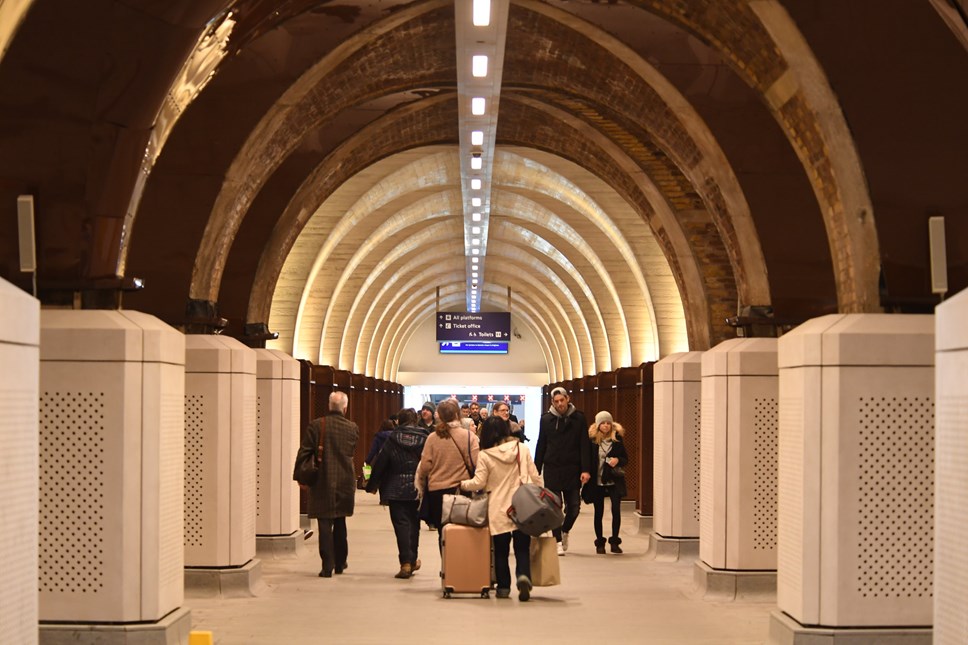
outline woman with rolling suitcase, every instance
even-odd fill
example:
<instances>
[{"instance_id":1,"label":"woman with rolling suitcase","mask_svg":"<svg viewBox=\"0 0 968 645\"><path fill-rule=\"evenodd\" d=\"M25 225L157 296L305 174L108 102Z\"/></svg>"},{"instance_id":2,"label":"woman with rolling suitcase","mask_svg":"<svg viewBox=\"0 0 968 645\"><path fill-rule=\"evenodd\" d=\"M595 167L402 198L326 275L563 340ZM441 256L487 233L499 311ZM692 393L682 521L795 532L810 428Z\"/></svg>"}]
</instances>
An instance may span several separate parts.
<instances>
[{"instance_id":1,"label":"woman with rolling suitcase","mask_svg":"<svg viewBox=\"0 0 968 645\"><path fill-rule=\"evenodd\" d=\"M494 564L497 583L497 599L509 598L511 590L511 576L509 564L509 556L512 543L514 547L516 583L520 601L528 601L532 587L530 564L530 549L531 537L519 530L507 514L507 509L511 506L514 493L522 483L522 474L528 475L533 483L541 484L542 480L527 449L521 449L519 440L511 436L511 426L505 418L496 415L486 418L481 427L481 449L474 478L461 481L461 489L465 491L485 490L488 495L488 525L494 549Z\"/></svg>"}]
</instances>

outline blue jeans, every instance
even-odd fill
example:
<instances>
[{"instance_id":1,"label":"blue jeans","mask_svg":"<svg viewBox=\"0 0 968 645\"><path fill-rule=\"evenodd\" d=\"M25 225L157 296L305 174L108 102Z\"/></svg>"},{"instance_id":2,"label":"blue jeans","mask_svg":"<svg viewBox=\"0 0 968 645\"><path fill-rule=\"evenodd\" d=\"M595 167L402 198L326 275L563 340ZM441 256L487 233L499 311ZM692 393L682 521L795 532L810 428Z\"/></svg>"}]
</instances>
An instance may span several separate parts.
<instances>
[{"instance_id":1,"label":"blue jeans","mask_svg":"<svg viewBox=\"0 0 968 645\"><path fill-rule=\"evenodd\" d=\"M531 537L518 530L492 536L494 551L494 560L497 589L511 589L511 577L509 563L510 548L513 541L516 564L515 571L516 576L524 575L530 579L531 570L530 565L530 547Z\"/></svg>"}]
</instances>

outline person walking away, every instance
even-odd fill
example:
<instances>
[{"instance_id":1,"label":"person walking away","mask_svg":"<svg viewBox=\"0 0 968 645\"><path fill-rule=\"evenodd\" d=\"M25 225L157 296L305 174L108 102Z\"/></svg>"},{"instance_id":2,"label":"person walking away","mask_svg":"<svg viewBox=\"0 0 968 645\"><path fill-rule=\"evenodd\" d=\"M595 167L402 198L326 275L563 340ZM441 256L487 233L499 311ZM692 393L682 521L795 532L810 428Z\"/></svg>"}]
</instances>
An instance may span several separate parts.
<instances>
[{"instance_id":1,"label":"person walking away","mask_svg":"<svg viewBox=\"0 0 968 645\"><path fill-rule=\"evenodd\" d=\"M382 422L378 431L374 436L369 450L364 460L363 469L364 477L368 480L370 476L368 473L369 469L372 465L373 461L396 426L396 421L390 418Z\"/></svg>"},{"instance_id":2,"label":"person walking away","mask_svg":"<svg viewBox=\"0 0 968 645\"><path fill-rule=\"evenodd\" d=\"M563 556L568 548L568 536L580 513L580 490L582 485L591 479L592 464L590 443L587 430L587 422L583 413L575 408L566 389L562 387L556 387L551 391L552 403L548 411L541 418L534 462L544 478L545 487L561 496L564 506L565 517L562 527L553 531L558 547L558 555Z\"/></svg>"},{"instance_id":3,"label":"person walking away","mask_svg":"<svg viewBox=\"0 0 968 645\"><path fill-rule=\"evenodd\" d=\"M596 466L595 477L585 486L592 486L591 497L594 508L594 528L596 537L595 544L597 554L605 554L605 539L603 535L603 523L605 500L609 498L611 506L611 536L608 540L611 552L618 554L624 553L620 546L622 541L619 535L621 523L621 501L627 494L627 489L624 470L629 458L622 439L625 431L620 424L614 423L611 414L605 410L596 414L594 423L589 427L588 434L590 438L593 462Z\"/></svg>"},{"instance_id":4,"label":"person walking away","mask_svg":"<svg viewBox=\"0 0 968 645\"><path fill-rule=\"evenodd\" d=\"M472 477L479 450L479 440L474 432L463 427L460 420L459 404L453 399L447 399L438 404L436 411L439 421L434 431L426 440L416 474L415 485L422 503L421 518L439 529L441 525L442 503L443 495L458 493L461 480ZM442 532L438 532L438 547L442 540Z\"/></svg>"},{"instance_id":5,"label":"person walking away","mask_svg":"<svg viewBox=\"0 0 968 645\"><path fill-rule=\"evenodd\" d=\"M542 481L527 449L521 449L519 440L512 436L509 421L495 414L483 421L481 431L481 450L474 477L460 482L461 489L465 491L486 490L488 497L488 526L492 539L497 587L496 595L498 599L509 598L511 589L511 574L508 560L513 542L516 583L520 601L528 601L532 588L530 562L530 536L517 529L507 512L512 503L513 494L522 483L522 474L533 483L543 485Z\"/></svg>"},{"instance_id":6,"label":"person walking away","mask_svg":"<svg viewBox=\"0 0 968 645\"><path fill-rule=\"evenodd\" d=\"M390 518L396 538L400 570L394 577L402 579L410 578L420 567L418 556L420 525L418 510L417 490L414 485L415 475L428 434L417 426L417 416L413 409L404 409L397 414L398 426L391 432L374 460L367 488L368 493L379 491L380 503L389 507Z\"/></svg>"},{"instance_id":7,"label":"person walking away","mask_svg":"<svg viewBox=\"0 0 968 645\"><path fill-rule=\"evenodd\" d=\"M353 458L359 438L359 430L356 424L345 417L348 401L347 394L335 390L329 397L329 411L325 417L312 421L304 434L297 461L315 453L319 439L321 428L323 432L323 458L318 479L315 485L309 488L308 517L317 519L319 538L319 554L323 564L318 576L328 578L334 573L341 574L347 566L348 548L346 517L353 516L356 486L354 473Z\"/></svg>"}]
</instances>

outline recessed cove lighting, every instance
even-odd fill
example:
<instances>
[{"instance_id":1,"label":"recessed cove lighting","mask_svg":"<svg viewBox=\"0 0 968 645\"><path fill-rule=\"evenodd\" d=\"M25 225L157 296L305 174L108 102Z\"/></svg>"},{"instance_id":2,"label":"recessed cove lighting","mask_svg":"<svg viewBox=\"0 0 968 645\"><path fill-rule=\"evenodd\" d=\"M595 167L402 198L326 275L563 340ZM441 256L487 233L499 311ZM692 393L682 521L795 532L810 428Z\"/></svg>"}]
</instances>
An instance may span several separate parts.
<instances>
[{"instance_id":1,"label":"recessed cove lighting","mask_svg":"<svg viewBox=\"0 0 968 645\"><path fill-rule=\"evenodd\" d=\"M479 275L478 272L472 272L472 277L476 278L480 276Z\"/></svg>"},{"instance_id":2,"label":"recessed cove lighting","mask_svg":"<svg viewBox=\"0 0 968 645\"><path fill-rule=\"evenodd\" d=\"M472 258L471 260L473 264L477 264L479 260L478 258Z\"/></svg>"},{"instance_id":3,"label":"recessed cove lighting","mask_svg":"<svg viewBox=\"0 0 968 645\"><path fill-rule=\"evenodd\" d=\"M488 56L484 55L474 55L472 58L472 75L479 78L487 76L488 62Z\"/></svg>"},{"instance_id":4,"label":"recessed cove lighting","mask_svg":"<svg viewBox=\"0 0 968 645\"><path fill-rule=\"evenodd\" d=\"M475 146L479 146L483 145L484 135L483 131L477 130L471 131L471 144Z\"/></svg>"},{"instance_id":5,"label":"recessed cove lighting","mask_svg":"<svg viewBox=\"0 0 968 645\"><path fill-rule=\"evenodd\" d=\"M472 221L478 222L481 221L481 213L477 212L473 212L475 213L472 213Z\"/></svg>"},{"instance_id":6,"label":"recessed cove lighting","mask_svg":"<svg viewBox=\"0 0 968 645\"><path fill-rule=\"evenodd\" d=\"M484 97L473 97L471 104L471 109L472 115L479 116L484 115L486 110L486 101Z\"/></svg>"},{"instance_id":7,"label":"recessed cove lighting","mask_svg":"<svg viewBox=\"0 0 968 645\"><path fill-rule=\"evenodd\" d=\"M488 26L490 22L490 0L473 0L472 17L472 22L474 26Z\"/></svg>"},{"instance_id":8,"label":"recessed cove lighting","mask_svg":"<svg viewBox=\"0 0 968 645\"><path fill-rule=\"evenodd\" d=\"M481 238L472 238L472 245L475 246L479 246L481 242L480 239Z\"/></svg>"},{"instance_id":9,"label":"recessed cove lighting","mask_svg":"<svg viewBox=\"0 0 968 645\"><path fill-rule=\"evenodd\" d=\"M482 170L482 159L480 155L477 155L473 155L471 159L471 169L476 170Z\"/></svg>"},{"instance_id":10,"label":"recessed cove lighting","mask_svg":"<svg viewBox=\"0 0 968 645\"><path fill-rule=\"evenodd\" d=\"M472 249L472 254L474 255L478 255L480 254L480 250L475 248L476 249Z\"/></svg>"},{"instance_id":11,"label":"recessed cove lighting","mask_svg":"<svg viewBox=\"0 0 968 645\"><path fill-rule=\"evenodd\" d=\"M481 227L477 226L473 226L471 230L472 234L477 235L481 234Z\"/></svg>"},{"instance_id":12,"label":"recessed cove lighting","mask_svg":"<svg viewBox=\"0 0 968 645\"><path fill-rule=\"evenodd\" d=\"M475 207L480 207L482 202L481 198L475 197L471 199L472 206Z\"/></svg>"},{"instance_id":13,"label":"recessed cove lighting","mask_svg":"<svg viewBox=\"0 0 968 645\"><path fill-rule=\"evenodd\" d=\"M472 179L471 182L471 189L474 190L480 190L482 186L482 182L481 179Z\"/></svg>"}]
</instances>

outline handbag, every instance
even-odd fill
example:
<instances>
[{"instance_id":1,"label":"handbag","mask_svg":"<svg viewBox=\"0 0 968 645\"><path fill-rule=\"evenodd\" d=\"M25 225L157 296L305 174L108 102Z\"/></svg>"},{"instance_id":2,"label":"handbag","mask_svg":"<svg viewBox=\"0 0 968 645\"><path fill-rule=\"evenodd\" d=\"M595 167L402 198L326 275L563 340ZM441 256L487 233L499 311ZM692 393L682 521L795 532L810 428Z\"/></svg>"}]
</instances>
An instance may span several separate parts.
<instances>
[{"instance_id":1,"label":"handbag","mask_svg":"<svg viewBox=\"0 0 968 645\"><path fill-rule=\"evenodd\" d=\"M442 524L450 523L474 527L485 527L488 522L488 498L486 494L481 494L470 497L452 494L444 494L442 498L442 507L441 520Z\"/></svg>"},{"instance_id":2,"label":"handbag","mask_svg":"<svg viewBox=\"0 0 968 645\"><path fill-rule=\"evenodd\" d=\"M530 550L531 582L535 586L552 586L560 584L560 568L555 537L551 536L531 537Z\"/></svg>"},{"instance_id":3,"label":"handbag","mask_svg":"<svg viewBox=\"0 0 968 645\"><path fill-rule=\"evenodd\" d=\"M318 422L319 427L318 440L317 446L315 451L304 455L301 459L298 456L294 467L293 478L301 486L313 487L317 483L321 467L324 449L325 419L321 418L313 422Z\"/></svg>"}]
</instances>

